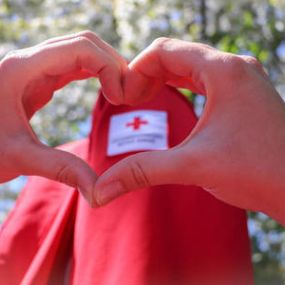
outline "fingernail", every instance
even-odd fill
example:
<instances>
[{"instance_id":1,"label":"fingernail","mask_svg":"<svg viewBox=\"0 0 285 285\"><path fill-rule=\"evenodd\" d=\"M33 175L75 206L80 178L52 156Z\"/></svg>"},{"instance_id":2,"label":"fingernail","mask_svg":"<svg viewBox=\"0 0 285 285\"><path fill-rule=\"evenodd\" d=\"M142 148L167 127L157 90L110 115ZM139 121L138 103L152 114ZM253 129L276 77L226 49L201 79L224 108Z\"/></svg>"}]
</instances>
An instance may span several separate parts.
<instances>
[{"instance_id":1,"label":"fingernail","mask_svg":"<svg viewBox=\"0 0 285 285\"><path fill-rule=\"evenodd\" d=\"M100 205L104 205L120 195L125 192L125 190L122 185L121 182L117 181L110 183L98 190L97 201L98 204Z\"/></svg>"}]
</instances>

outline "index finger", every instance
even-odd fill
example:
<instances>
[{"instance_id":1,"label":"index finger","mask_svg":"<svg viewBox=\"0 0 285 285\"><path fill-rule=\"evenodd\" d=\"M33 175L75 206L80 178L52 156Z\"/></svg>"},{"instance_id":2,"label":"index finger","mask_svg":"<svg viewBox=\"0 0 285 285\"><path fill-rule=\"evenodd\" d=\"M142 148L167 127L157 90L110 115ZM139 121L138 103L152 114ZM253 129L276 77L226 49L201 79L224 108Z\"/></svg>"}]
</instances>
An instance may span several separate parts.
<instances>
[{"instance_id":1,"label":"index finger","mask_svg":"<svg viewBox=\"0 0 285 285\"><path fill-rule=\"evenodd\" d=\"M156 80L160 79L165 83L169 84L176 87L181 87L190 89L194 92L210 96L213 92L213 88L219 87L215 94L224 93L225 89L231 90L230 79L237 79L240 75L245 74L249 67L257 64L255 59L250 60L246 60L241 56L236 55L220 51L214 48L204 44L189 42L175 39L161 38L156 40L146 49L133 60L129 66L129 76L125 79L124 91L129 97L144 96L148 96L147 91ZM139 94L137 90L142 90L143 95ZM230 80L223 80L226 78Z\"/></svg>"},{"instance_id":2,"label":"index finger","mask_svg":"<svg viewBox=\"0 0 285 285\"><path fill-rule=\"evenodd\" d=\"M110 55L85 37L78 37L70 39L39 46L26 50L24 53L19 52L12 55L7 61L9 61L9 69L5 76L9 76L10 72L14 74L18 73L17 80L17 85L19 89L25 88L25 85L39 78L48 77L64 76L67 74L77 73L80 71L85 72L93 76L98 77L102 85L103 92L110 101L117 104L121 102L123 96L122 93L121 81L122 71L119 63Z\"/></svg>"},{"instance_id":3,"label":"index finger","mask_svg":"<svg viewBox=\"0 0 285 285\"><path fill-rule=\"evenodd\" d=\"M205 94L205 87L200 79L201 69L206 67L204 63L203 64L204 57L209 48L208 46L195 44L173 39L161 38L156 40L147 48L138 55L129 65L129 72L124 83L125 93L130 99L138 94L137 90L141 91L140 97L149 96L149 90L151 90L153 85L160 80L160 84L164 84L166 83L178 87L190 88L193 91Z\"/></svg>"},{"instance_id":4,"label":"index finger","mask_svg":"<svg viewBox=\"0 0 285 285\"><path fill-rule=\"evenodd\" d=\"M43 42L38 45L38 46L47 45L54 43L68 40L73 39L79 37L84 37L88 39L100 48L109 54L120 63L122 69L125 70L127 67L126 60L110 45L99 37L98 37L96 33L95 33L91 31L88 30L84 31L68 35L61 36L50 39Z\"/></svg>"}]
</instances>

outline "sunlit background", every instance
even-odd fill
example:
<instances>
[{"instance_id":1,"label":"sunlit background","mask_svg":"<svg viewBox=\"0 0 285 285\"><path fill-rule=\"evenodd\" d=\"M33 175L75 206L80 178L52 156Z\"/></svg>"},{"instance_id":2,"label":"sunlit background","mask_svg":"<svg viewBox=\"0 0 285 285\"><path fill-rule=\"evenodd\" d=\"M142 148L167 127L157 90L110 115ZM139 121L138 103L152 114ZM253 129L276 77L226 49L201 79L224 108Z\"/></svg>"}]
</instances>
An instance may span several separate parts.
<instances>
[{"instance_id":1,"label":"sunlit background","mask_svg":"<svg viewBox=\"0 0 285 285\"><path fill-rule=\"evenodd\" d=\"M249 1L237 0L233 1L221 0L121 0L114 1L98 0L74 0L70 1L62 0L0 0L0 55L1 59L9 51L33 45L54 36L62 35L88 29L94 31L113 46L123 55L130 60L157 37L164 36L208 43L226 51L242 54L254 55L265 65L272 81L281 94L285 97L285 0L273 0L269 1L261 0ZM90 116L93 105L96 99L98 84L96 79L73 83L56 94L53 101L32 119L32 125L42 141L52 146L87 136L90 128ZM254 263L256 284L285 285L285 231L279 224L262 214L249 213L249 227L252 243L252 258ZM4 221L9 211L13 208L15 201L27 178L22 177L9 183L0 185L0 224ZM186 92L186 96L194 101L198 114L204 102L203 98Z\"/></svg>"}]
</instances>

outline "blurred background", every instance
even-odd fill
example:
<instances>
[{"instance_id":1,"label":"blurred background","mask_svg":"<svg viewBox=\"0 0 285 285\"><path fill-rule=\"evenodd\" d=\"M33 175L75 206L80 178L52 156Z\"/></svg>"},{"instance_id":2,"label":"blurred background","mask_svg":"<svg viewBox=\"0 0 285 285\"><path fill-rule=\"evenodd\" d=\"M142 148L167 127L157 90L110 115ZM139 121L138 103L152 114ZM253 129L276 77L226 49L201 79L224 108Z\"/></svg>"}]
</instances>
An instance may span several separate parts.
<instances>
[{"instance_id":1,"label":"blurred background","mask_svg":"<svg viewBox=\"0 0 285 285\"><path fill-rule=\"evenodd\" d=\"M282 96L285 97L285 0L256 0L252 1L238 0L233 1L219 0L117 0L110 1L102 0L12 0L0 0L0 59L9 51L34 45L51 37L72 33L88 29L93 31L113 46L123 55L130 60L156 38L161 36L174 37L191 41L197 41L207 43L225 51L256 56L266 67L272 81ZM73 83L55 94L53 101L34 116L31 123L42 141L52 146L87 136L90 128L90 116L93 105L96 99L98 84L95 78L87 81ZM249 219L248 223L252 244L252 259L254 264L256 284L260 285L267 284L274 285L285 284L285 229L264 214L248 213ZM24 176L0 186L0 225L4 221L9 211L13 208L16 199L26 180ZM203 97L184 90L185 95L196 104L196 112L200 114L204 101Z\"/></svg>"}]
</instances>

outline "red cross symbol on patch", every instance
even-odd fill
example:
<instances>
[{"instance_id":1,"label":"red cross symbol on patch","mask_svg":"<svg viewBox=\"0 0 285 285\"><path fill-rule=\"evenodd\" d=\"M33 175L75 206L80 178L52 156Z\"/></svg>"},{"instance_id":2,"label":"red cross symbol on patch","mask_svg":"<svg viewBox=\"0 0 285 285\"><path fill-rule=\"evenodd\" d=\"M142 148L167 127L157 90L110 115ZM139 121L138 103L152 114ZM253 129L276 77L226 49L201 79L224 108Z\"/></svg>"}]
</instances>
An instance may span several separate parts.
<instances>
[{"instance_id":1,"label":"red cross symbol on patch","mask_svg":"<svg viewBox=\"0 0 285 285\"><path fill-rule=\"evenodd\" d=\"M134 117L133 121L126 124L126 127L132 127L134 131L137 130L139 130L143 124L144 125L145 125L149 123L147 120L141 120L141 118L139 117Z\"/></svg>"},{"instance_id":2,"label":"red cross symbol on patch","mask_svg":"<svg viewBox=\"0 0 285 285\"><path fill-rule=\"evenodd\" d=\"M135 110L137 111L125 112L112 115L110 119L107 152L108 157L135 151L152 150L160 150L168 148L168 126L167 113L166 111L148 110Z\"/></svg>"}]
</instances>

